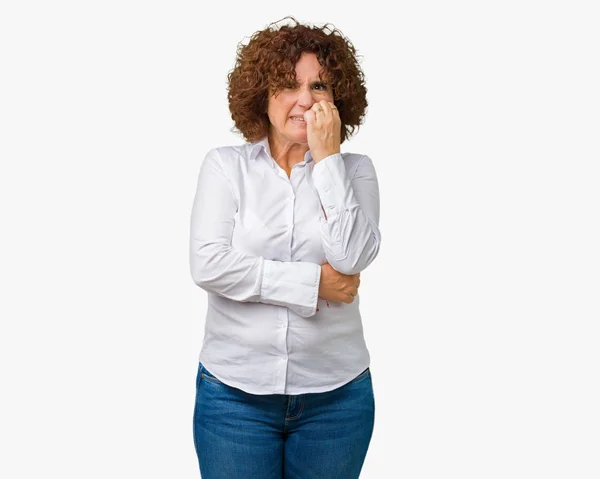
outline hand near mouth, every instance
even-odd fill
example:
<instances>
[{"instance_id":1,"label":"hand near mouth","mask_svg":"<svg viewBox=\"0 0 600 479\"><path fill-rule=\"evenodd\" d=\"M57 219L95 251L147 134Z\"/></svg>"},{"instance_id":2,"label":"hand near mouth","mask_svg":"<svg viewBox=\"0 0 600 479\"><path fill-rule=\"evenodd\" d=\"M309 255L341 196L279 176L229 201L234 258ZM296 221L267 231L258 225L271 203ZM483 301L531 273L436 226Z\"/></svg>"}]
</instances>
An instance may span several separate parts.
<instances>
[{"instance_id":1,"label":"hand near mouth","mask_svg":"<svg viewBox=\"0 0 600 479\"><path fill-rule=\"evenodd\" d=\"M315 103L311 108L304 113L304 118L307 123L307 138L308 144L313 160L317 163L321 160L335 153L340 153L340 147L341 121L338 111L333 102L323 100Z\"/></svg>"}]
</instances>

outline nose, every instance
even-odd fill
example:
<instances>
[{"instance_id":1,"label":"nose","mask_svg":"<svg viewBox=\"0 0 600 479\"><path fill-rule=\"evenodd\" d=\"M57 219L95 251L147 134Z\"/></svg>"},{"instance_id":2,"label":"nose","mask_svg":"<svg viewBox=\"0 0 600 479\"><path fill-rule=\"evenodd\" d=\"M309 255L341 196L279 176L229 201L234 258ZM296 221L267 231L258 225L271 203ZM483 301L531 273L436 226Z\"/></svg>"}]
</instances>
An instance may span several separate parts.
<instances>
[{"instance_id":1,"label":"nose","mask_svg":"<svg viewBox=\"0 0 600 479\"><path fill-rule=\"evenodd\" d=\"M314 104L316 100L313 96L312 92L311 92L309 87L305 86L300 88L297 102L303 109L308 110Z\"/></svg>"}]
</instances>

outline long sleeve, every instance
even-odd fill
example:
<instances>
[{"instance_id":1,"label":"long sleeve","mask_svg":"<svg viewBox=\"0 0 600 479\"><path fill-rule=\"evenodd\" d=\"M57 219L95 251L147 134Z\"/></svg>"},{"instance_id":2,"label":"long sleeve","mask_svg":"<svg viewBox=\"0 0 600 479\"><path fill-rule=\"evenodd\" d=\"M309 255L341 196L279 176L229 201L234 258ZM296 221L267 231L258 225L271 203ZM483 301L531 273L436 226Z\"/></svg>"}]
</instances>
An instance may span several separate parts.
<instances>
[{"instance_id":1,"label":"long sleeve","mask_svg":"<svg viewBox=\"0 0 600 479\"><path fill-rule=\"evenodd\" d=\"M206 155L200 169L191 217L190 240L190 267L193 280L202 289L236 301L247 302L260 302L287 307L303 317L309 317L315 314L317 303L321 269L319 264L307 262L287 262L268 260L260 256L249 255L233 248L231 242L234 225L234 217L238 207L231 182L225 172L217 149L213 148Z\"/></svg>"},{"instance_id":2,"label":"long sleeve","mask_svg":"<svg viewBox=\"0 0 600 479\"><path fill-rule=\"evenodd\" d=\"M344 274L355 274L365 269L376 257L380 249L381 237L379 226L379 212L380 206L378 181L372 160L366 155L361 158L351 179L347 173L342 155L338 153L320 160L313 168L313 181L318 193L327 218L320 216L322 244L328 261L334 269Z\"/></svg>"}]
</instances>

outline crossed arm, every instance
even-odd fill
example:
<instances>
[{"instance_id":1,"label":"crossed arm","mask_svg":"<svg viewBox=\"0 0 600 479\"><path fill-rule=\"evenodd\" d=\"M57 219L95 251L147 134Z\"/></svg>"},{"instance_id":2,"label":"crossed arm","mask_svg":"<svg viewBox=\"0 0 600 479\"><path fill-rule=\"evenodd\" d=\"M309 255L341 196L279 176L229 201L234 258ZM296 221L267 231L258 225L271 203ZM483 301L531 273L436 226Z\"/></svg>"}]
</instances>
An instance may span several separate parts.
<instances>
[{"instance_id":1,"label":"crossed arm","mask_svg":"<svg viewBox=\"0 0 600 479\"><path fill-rule=\"evenodd\" d=\"M203 289L236 301L259 302L287 307L304 317L315 315L321 274L321 265L309 262L276 261L244 253L232 247L231 240L237 208L233 187L224 169L218 150L214 148L207 153L201 166L191 215L190 234L190 270L194 282ZM365 155L361 158L351 179L347 176L341 153L320 160L314 167L313 180L322 203L323 215L320 219L322 242L327 260L335 270L345 274L353 274L366 268L378 254L380 242L379 222L379 196L377 179L371 159Z\"/></svg>"}]
</instances>

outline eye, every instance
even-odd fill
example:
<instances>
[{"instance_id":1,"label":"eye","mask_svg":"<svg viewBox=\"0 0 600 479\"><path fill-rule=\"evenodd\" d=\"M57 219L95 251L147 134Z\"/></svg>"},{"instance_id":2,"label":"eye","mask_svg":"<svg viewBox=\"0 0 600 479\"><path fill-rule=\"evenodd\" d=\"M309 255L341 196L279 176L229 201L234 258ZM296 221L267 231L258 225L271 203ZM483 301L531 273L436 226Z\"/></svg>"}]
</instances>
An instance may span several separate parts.
<instances>
[{"instance_id":1,"label":"eye","mask_svg":"<svg viewBox=\"0 0 600 479\"><path fill-rule=\"evenodd\" d=\"M317 83L313 86L318 87L319 87L324 90L327 90L328 87L327 86L325 83Z\"/></svg>"}]
</instances>

